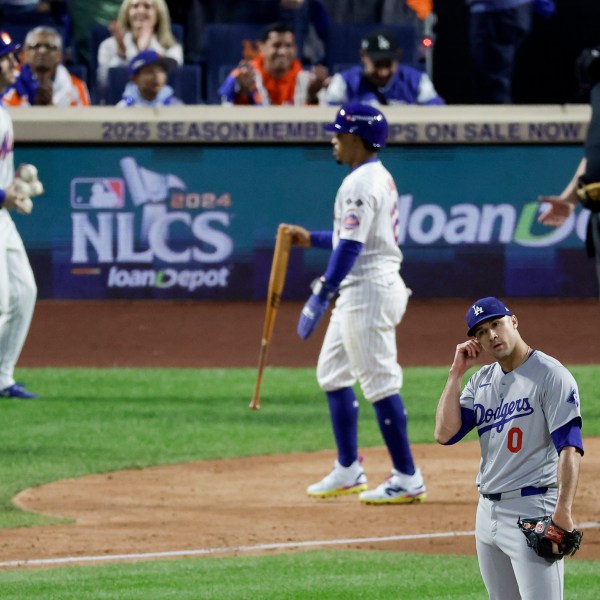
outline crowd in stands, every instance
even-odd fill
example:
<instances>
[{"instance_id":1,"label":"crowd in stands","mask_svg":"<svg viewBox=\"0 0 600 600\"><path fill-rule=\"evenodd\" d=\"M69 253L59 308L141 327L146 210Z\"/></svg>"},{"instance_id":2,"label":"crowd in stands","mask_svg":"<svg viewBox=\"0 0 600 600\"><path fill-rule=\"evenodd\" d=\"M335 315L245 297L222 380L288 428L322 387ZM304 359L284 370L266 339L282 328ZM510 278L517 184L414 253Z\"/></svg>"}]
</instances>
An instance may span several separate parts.
<instances>
[{"instance_id":1,"label":"crowd in stands","mask_svg":"<svg viewBox=\"0 0 600 600\"><path fill-rule=\"evenodd\" d=\"M304 105L337 105L354 100L376 105L409 104L431 105L481 103L549 103L581 101L574 83L575 58L584 47L600 44L600 36L593 27L600 17L600 8L578 0L293 0L93 0L0 0L0 28L14 46L16 78L2 93L3 103L14 106L33 105L80 106L107 104L120 106L197 104ZM572 75L555 95L544 85L545 97L532 91L523 92L525 78L519 65L528 64L540 50L527 42L553 34L551 48L568 43ZM580 22L575 41L569 38L568 22L586 15ZM536 82L536 71L530 74L529 81Z\"/></svg>"}]
</instances>

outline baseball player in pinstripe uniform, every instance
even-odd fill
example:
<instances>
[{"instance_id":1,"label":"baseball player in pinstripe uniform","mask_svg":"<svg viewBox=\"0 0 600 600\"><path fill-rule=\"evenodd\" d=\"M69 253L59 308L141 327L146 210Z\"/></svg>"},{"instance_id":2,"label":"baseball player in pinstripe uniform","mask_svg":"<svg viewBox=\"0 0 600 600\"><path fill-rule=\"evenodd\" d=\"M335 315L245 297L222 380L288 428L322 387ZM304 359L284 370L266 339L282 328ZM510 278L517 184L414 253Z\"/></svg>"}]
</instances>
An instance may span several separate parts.
<instances>
[{"instance_id":1,"label":"baseball player in pinstripe uniform","mask_svg":"<svg viewBox=\"0 0 600 600\"><path fill-rule=\"evenodd\" d=\"M502 600L526 599L563 600L563 560L550 561L533 552L516 524L518 519L550 515L555 524L570 532L574 526L572 512L583 448L581 429L582 424L577 384L569 371L555 359L538 350L533 350L520 336L518 319L498 298L486 297L475 302L468 310L466 316L469 340L458 344L448 378L437 408L435 437L440 444L455 444L475 427L478 433L482 457L477 482L480 495L476 517L476 544L480 570L490 598ZM497 361L483 367L473 374L461 392L462 377L474 365L483 350Z\"/></svg>"},{"instance_id":2,"label":"baseball player in pinstripe uniform","mask_svg":"<svg viewBox=\"0 0 600 600\"><path fill-rule=\"evenodd\" d=\"M398 504L424 501L426 490L420 470L415 467L407 433L407 413L398 391L402 384L402 371L397 362L395 330L405 311L409 293L399 273L402 255L398 245L398 195L393 179L376 154L386 143L387 121L379 109L363 104L346 104L340 109L334 122L324 128L335 133L332 140L334 156L339 163L348 165L351 169L338 191L335 201L333 231L310 231L298 226L288 226L294 244L305 247L315 247L333 250L325 273L313 288L313 293L303 308L298 325L298 333L303 340L310 335L325 312L330 301L338 294L318 361L317 376L320 386L326 393L338 455L331 473L306 489L310 497L326 497L359 492L361 502L372 504ZM372 403L393 465L391 476L375 489L369 490L358 452L358 403L353 387L358 379L365 399Z\"/></svg>"},{"instance_id":3,"label":"baseball player in pinstripe uniform","mask_svg":"<svg viewBox=\"0 0 600 600\"><path fill-rule=\"evenodd\" d=\"M0 354L0 397L30 399L38 396L16 383L13 375L14 369L27 335L32 317L37 293L34 276L22 240L8 211L16 208L18 202L25 197L12 186L14 178L14 160L13 153L14 139L12 121L5 107L0 107ZM15 79L14 70L18 63L15 56L21 46L13 43L8 33L0 32L0 93Z\"/></svg>"}]
</instances>

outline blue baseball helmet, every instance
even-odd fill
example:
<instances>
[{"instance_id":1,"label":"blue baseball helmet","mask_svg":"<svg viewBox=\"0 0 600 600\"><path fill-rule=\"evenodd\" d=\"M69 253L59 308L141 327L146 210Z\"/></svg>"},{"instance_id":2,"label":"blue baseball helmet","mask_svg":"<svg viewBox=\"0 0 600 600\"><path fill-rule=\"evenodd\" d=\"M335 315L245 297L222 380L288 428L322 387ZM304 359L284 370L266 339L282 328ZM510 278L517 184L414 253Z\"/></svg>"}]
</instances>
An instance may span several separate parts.
<instances>
[{"instance_id":1,"label":"blue baseball helmet","mask_svg":"<svg viewBox=\"0 0 600 600\"><path fill-rule=\"evenodd\" d=\"M342 106L339 110L333 123L325 125L324 130L339 133L350 133L356 135L372 146L377 149L385 147L387 137L388 125L385 116L376 108L370 105L355 103L350 103Z\"/></svg>"}]
</instances>

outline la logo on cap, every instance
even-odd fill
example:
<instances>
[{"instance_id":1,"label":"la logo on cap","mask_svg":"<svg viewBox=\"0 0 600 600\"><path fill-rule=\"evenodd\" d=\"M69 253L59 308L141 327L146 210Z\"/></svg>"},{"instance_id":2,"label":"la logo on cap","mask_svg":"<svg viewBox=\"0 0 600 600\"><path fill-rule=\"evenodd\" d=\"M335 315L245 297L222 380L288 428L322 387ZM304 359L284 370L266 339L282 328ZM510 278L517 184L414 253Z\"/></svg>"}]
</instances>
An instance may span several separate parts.
<instances>
[{"instance_id":1,"label":"la logo on cap","mask_svg":"<svg viewBox=\"0 0 600 600\"><path fill-rule=\"evenodd\" d=\"M476 316L484 312L484 310L482 307L475 305L474 304L473 308L475 316Z\"/></svg>"},{"instance_id":2,"label":"la logo on cap","mask_svg":"<svg viewBox=\"0 0 600 600\"><path fill-rule=\"evenodd\" d=\"M385 37L381 35L378 35L377 39L378 47L381 50L389 50L390 48L390 44L389 40Z\"/></svg>"}]
</instances>

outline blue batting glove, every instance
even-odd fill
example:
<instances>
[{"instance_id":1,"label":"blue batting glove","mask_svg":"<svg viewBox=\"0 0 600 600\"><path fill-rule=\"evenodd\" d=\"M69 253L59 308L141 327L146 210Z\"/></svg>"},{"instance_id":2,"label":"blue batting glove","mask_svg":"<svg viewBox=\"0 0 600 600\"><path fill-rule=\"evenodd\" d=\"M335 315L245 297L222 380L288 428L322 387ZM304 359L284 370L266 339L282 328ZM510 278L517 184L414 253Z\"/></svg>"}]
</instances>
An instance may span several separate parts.
<instances>
[{"instance_id":1,"label":"blue batting glove","mask_svg":"<svg viewBox=\"0 0 600 600\"><path fill-rule=\"evenodd\" d=\"M298 334L301 339L306 340L312 333L320 320L326 311L329 304L329 299L321 299L317 294L312 294L304 306L301 313L298 324L297 329Z\"/></svg>"},{"instance_id":2,"label":"blue batting glove","mask_svg":"<svg viewBox=\"0 0 600 600\"><path fill-rule=\"evenodd\" d=\"M556 11L556 5L554 0L534 0L533 3L534 10L538 13L547 18L551 17Z\"/></svg>"},{"instance_id":3,"label":"blue batting glove","mask_svg":"<svg viewBox=\"0 0 600 600\"><path fill-rule=\"evenodd\" d=\"M301 339L306 340L312 333L323 316L326 311L330 301L337 293L337 289L328 284L323 278L320 278L313 287L313 293L304 306L301 313L297 327L297 333Z\"/></svg>"}]
</instances>

